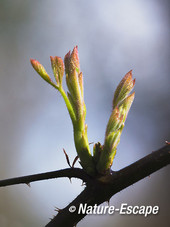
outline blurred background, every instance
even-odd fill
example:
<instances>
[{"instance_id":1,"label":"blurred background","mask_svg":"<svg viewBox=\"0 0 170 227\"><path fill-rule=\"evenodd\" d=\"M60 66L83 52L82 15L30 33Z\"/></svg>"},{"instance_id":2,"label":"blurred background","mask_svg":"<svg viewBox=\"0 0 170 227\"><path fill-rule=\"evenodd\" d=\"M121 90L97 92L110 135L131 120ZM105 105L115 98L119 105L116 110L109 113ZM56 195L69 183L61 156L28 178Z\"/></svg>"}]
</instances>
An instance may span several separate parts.
<instances>
[{"instance_id":1,"label":"blurred background","mask_svg":"<svg viewBox=\"0 0 170 227\"><path fill-rule=\"evenodd\" d=\"M164 145L166 140L170 140L170 125L169 121L170 111L170 82L169 78L170 66L170 47L169 43L170 27L170 6L168 0L151 0L147 1L123 0L118 1L105 0L81 1L75 0L23 1L0 0L0 179L56 170L68 167L62 150L64 147L72 162L76 154L73 142L73 133L70 119L60 94L41 79L31 67L29 59L34 58L40 61L45 67L48 72L52 75L49 56L60 56L64 59L64 55L76 45L78 45L81 68L84 76L85 98L87 109L87 118L89 142L99 142L103 143L106 125L110 115L113 95L116 87L121 79L129 70L133 69L133 74L136 79L136 84L135 88L136 96L127 120L113 165L113 170L118 170L130 164ZM0 188L0 227L32 227L45 226L56 213L54 207L63 208L75 198L83 189L81 181L73 179L71 185L67 178L32 183L30 188L25 185L20 185ZM158 215L152 215L146 218L138 215L118 215L88 216L77 225L81 227L91 226L96 227L129 226L148 227L169 226L170 222L169 209L170 201L169 197L170 183L170 167L166 167L117 194L111 199L110 204L119 207L122 202L131 205L157 205L161 208Z\"/></svg>"}]
</instances>

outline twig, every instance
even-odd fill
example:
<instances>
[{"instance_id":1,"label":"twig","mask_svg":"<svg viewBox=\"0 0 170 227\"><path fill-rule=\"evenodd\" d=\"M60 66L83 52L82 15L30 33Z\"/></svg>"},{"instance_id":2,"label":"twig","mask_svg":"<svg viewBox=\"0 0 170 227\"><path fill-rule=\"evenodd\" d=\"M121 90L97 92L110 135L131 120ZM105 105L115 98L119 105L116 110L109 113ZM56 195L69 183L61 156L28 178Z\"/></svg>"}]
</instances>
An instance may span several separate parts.
<instances>
[{"instance_id":1,"label":"twig","mask_svg":"<svg viewBox=\"0 0 170 227\"><path fill-rule=\"evenodd\" d=\"M45 227L72 227L76 225L86 214L78 214L78 208L80 204L87 204L87 206L91 205L92 206L96 204L98 205L104 202L109 200L113 195L125 188L142 179L163 167L170 164L170 145L167 145L162 148L158 150L143 158L129 166L119 171L115 172L111 176L102 177L98 179L93 179L90 184L89 183L82 193L81 191L79 196L66 207L57 214ZM76 211L72 213L68 212L71 205L76 207Z\"/></svg>"},{"instance_id":2,"label":"twig","mask_svg":"<svg viewBox=\"0 0 170 227\"><path fill-rule=\"evenodd\" d=\"M66 207L59 212L45 227L72 227L76 225L86 214L78 214L77 212L78 208L80 204L95 205L95 204L99 205L105 201L109 201L112 196L123 189L135 183L156 171L169 164L170 164L170 145L168 144L160 149L148 155L134 163L116 172L111 172L110 175L103 176L99 176L95 178L91 178L83 169L75 168L71 168L50 172L32 175L21 177L13 178L0 181L0 187L5 186L24 183L28 184L31 182L55 178L65 177L72 178L78 178L86 182L86 187L82 193ZM69 213L69 207L74 205L77 209L74 213Z\"/></svg>"},{"instance_id":3,"label":"twig","mask_svg":"<svg viewBox=\"0 0 170 227\"><path fill-rule=\"evenodd\" d=\"M37 181L50 179L55 178L67 177L70 178L78 178L84 181L85 182L87 182L89 179L90 178L83 169L77 168L68 168L66 169L55 171L43 173L31 175L19 177L9 179L1 180L0 183L0 187L1 187L18 184L24 184L24 183L28 185L31 182Z\"/></svg>"}]
</instances>

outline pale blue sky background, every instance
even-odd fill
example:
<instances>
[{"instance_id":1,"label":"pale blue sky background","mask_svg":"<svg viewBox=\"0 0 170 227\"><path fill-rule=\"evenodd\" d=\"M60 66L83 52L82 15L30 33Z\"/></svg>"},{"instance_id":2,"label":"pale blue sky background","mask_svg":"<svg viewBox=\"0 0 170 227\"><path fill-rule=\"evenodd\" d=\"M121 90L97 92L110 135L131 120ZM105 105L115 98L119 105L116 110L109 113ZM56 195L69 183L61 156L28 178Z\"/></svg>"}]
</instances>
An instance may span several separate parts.
<instances>
[{"instance_id":1,"label":"pale blue sky background","mask_svg":"<svg viewBox=\"0 0 170 227\"><path fill-rule=\"evenodd\" d=\"M113 164L113 169L117 170L126 166L164 145L164 140L170 140L169 120L170 112L169 98L170 94L169 77L170 68L169 63L170 58L169 37L170 33L169 14L170 9L168 0L137 1L133 0L107 1L95 0L91 1L65 0L34 1L8 0L0 0L0 175L0 179L60 169L68 167L62 151L64 147L72 161L76 155L73 142L72 127L65 105L60 95L34 72L28 59L35 58L45 66L48 72L52 74L49 56L64 56L69 50L78 44L81 69L84 75L85 99L87 110L87 118L89 142L103 142L106 125L111 111L111 105L114 91L117 85L124 75L131 69L136 80L135 92L136 97L126 123L116 157ZM80 181L74 179L71 185L68 179L55 180L33 183L30 189L24 185L14 186L0 189L0 226L5 227L11 226L18 227L44 226L55 213L54 206L62 208L68 204L83 189ZM82 227L89 226L108 227L115 226L120 227L125 226L151 227L168 226L169 218L169 166L116 195L111 200L111 205L118 206L122 203L126 202L133 205L159 205L161 210L159 215L146 218L138 216L122 216L118 215L86 217L78 226Z\"/></svg>"}]
</instances>

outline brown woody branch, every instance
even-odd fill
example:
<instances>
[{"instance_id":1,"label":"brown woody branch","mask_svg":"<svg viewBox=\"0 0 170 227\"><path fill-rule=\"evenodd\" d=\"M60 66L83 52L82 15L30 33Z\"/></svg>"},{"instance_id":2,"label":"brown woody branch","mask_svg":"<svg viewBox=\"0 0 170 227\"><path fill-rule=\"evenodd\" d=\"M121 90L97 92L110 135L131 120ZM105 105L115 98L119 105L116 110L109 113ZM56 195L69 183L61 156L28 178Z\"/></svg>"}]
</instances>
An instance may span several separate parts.
<instances>
[{"instance_id":1,"label":"brown woody branch","mask_svg":"<svg viewBox=\"0 0 170 227\"><path fill-rule=\"evenodd\" d=\"M45 227L72 227L76 225L86 214L78 214L78 208L80 204L87 204L87 206L91 205L92 206L96 204L98 205L104 202L109 200L113 195L125 188L142 179L146 177L165 166L170 164L170 145L167 145L162 148L148 155L127 167L120 170L121 171L114 172L110 175L102 178L100 177L97 179L90 179L87 186L74 201L71 202L68 206L61 210L59 212ZM70 206L75 206L77 210L73 213L70 213L69 210Z\"/></svg>"},{"instance_id":2,"label":"brown woody branch","mask_svg":"<svg viewBox=\"0 0 170 227\"><path fill-rule=\"evenodd\" d=\"M86 204L92 206L96 204L98 205L104 202L109 200L113 195L125 188L146 177L169 164L170 164L170 144L168 144L160 149L148 155L134 163L118 171L114 172L112 171L109 175L105 176L98 176L94 178L88 176L84 170L77 168L71 168L50 172L20 177L3 180L0 181L0 187L5 186L24 183L28 184L35 181L44 180L55 178L65 177L72 178L78 178L86 182L86 187L83 192L80 193L78 197L71 202L68 206L61 210L59 212L45 227L72 227L76 225L86 214L78 214L77 212L80 204ZM76 212L70 214L69 209L73 204L76 208Z\"/></svg>"},{"instance_id":3,"label":"brown woody branch","mask_svg":"<svg viewBox=\"0 0 170 227\"><path fill-rule=\"evenodd\" d=\"M87 182L89 179L90 178L84 170L79 168L68 168L66 169L55 171L43 173L31 175L19 177L9 179L1 180L0 183L0 187L8 186L18 184L30 184L30 182L38 181L42 180L46 180L56 178L67 177L71 179L72 178L76 178L80 179L84 182Z\"/></svg>"}]
</instances>

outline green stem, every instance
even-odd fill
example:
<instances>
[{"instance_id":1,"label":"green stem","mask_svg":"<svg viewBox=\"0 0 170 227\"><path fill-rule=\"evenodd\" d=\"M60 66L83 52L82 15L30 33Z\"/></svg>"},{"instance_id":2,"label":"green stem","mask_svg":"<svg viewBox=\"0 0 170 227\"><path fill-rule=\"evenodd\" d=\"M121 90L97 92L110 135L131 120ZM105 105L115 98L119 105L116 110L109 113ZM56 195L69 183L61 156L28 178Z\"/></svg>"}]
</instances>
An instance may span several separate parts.
<instances>
[{"instance_id":1,"label":"green stem","mask_svg":"<svg viewBox=\"0 0 170 227\"><path fill-rule=\"evenodd\" d=\"M95 175L95 168L92 155L91 154L87 136L87 133L85 128L84 119L82 117L78 120L76 116L73 108L71 102L70 102L68 97L62 87L63 86L57 86L56 84L52 83L50 83L51 85L59 91L63 98L67 107L69 114L73 123L74 133L74 140L77 152L82 166L89 175Z\"/></svg>"},{"instance_id":2,"label":"green stem","mask_svg":"<svg viewBox=\"0 0 170 227\"><path fill-rule=\"evenodd\" d=\"M71 104L65 92L61 86L59 87L56 85L52 83L51 85L57 89L59 91L63 98L67 107L69 114L73 123L73 126L75 124L76 120L76 116L73 109Z\"/></svg>"},{"instance_id":3,"label":"green stem","mask_svg":"<svg viewBox=\"0 0 170 227\"><path fill-rule=\"evenodd\" d=\"M86 131L79 131L74 128L74 137L75 145L78 155L80 159L80 163L85 171L89 174L89 175L94 176L96 171L95 170L95 166L93 160L93 158L91 154L89 145L87 136L85 132Z\"/></svg>"}]
</instances>

